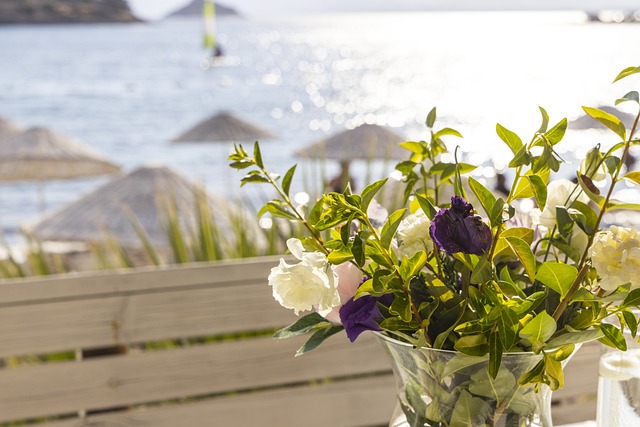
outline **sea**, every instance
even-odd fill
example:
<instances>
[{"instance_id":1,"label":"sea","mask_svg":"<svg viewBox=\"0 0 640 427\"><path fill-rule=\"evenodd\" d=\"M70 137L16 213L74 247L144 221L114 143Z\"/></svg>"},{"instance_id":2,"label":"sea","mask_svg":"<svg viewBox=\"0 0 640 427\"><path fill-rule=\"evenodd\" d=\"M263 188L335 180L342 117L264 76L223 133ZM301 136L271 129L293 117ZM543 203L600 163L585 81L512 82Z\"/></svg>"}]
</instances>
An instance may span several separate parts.
<instances>
[{"instance_id":1,"label":"sea","mask_svg":"<svg viewBox=\"0 0 640 427\"><path fill-rule=\"evenodd\" d=\"M257 205L269 192L239 188L240 174L226 166L232 143L171 144L170 140L203 119L225 110L276 135L261 142L264 161L272 172L283 173L295 162L303 165L294 184L295 192L311 191L322 179L336 173L338 166L330 161L310 162L296 158L293 152L322 138L367 122L381 124L413 141L430 137L424 124L428 111L437 106L437 127L455 127L465 138L447 138L448 147L459 150L461 160L482 165L474 174L488 181L509 162L509 151L494 132L498 122L528 141L541 124L540 107L544 107L554 123L565 117L575 120L583 114L581 106L613 105L615 100L639 85L633 78L611 84L620 69L640 63L640 25L591 23L582 12L403 12L254 17L219 17L217 36L226 56L212 63L209 51L202 46L203 22L197 17L129 24L19 25L0 27L0 115L24 128L42 126L71 137L97 150L128 173L143 165L165 165L192 180L205 183L209 191L230 199L242 197ZM44 182L45 209L39 208L38 183L0 183L0 224L8 241L18 237L20 227L61 207L106 183L111 177ZM574 164L593 144L613 145L616 136L600 129L573 130L558 147L559 154ZM353 162L357 183L372 175L387 176L394 168L387 162L369 165ZM235 141L249 147L254 141Z\"/></svg>"}]
</instances>

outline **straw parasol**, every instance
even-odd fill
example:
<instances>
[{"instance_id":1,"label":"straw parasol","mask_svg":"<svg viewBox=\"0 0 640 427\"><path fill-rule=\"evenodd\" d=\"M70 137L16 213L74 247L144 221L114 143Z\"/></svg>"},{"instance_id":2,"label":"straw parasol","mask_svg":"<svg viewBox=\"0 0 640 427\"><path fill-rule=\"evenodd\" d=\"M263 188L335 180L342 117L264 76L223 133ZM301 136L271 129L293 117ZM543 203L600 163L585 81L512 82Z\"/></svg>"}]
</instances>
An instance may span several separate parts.
<instances>
[{"instance_id":1,"label":"straw parasol","mask_svg":"<svg viewBox=\"0 0 640 427\"><path fill-rule=\"evenodd\" d=\"M87 242L104 240L105 232L116 240L122 247L139 248L142 244L132 225L126 211L133 213L144 229L155 248L166 248L169 244L162 208L168 202L175 203L178 214L184 225L192 226L197 214L195 207L196 190L203 191L184 177L164 166L145 166L136 169L124 176L118 177L75 201L31 224L26 224L25 229L44 241L71 242ZM209 202L219 212L230 205L218 197L207 195Z\"/></svg>"},{"instance_id":2,"label":"straw parasol","mask_svg":"<svg viewBox=\"0 0 640 427\"><path fill-rule=\"evenodd\" d=\"M387 160L405 158L407 152L398 145L406 140L406 139L382 126L374 124L363 124L353 129L345 130L326 139L322 139L310 145L295 152L296 156L304 158L325 159L334 159L340 162L341 171L328 185L338 192L349 181L354 182L349 175L349 165L352 160L369 160L380 159Z\"/></svg>"},{"instance_id":3,"label":"straw parasol","mask_svg":"<svg viewBox=\"0 0 640 427\"><path fill-rule=\"evenodd\" d=\"M12 137L0 142L0 182L37 181L41 184L39 188L40 210L44 208L44 197L42 189L42 182L46 180L65 179L72 179L116 173L120 171L120 167L112 163L99 153L87 146L71 138L41 127L35 127L16 134Z\"/></svg>"},{"instance_id":4,"label":"straw parasol","mask_svg":"<svg viewBox=\"0 0 640 427\"><path fill-rule=\"evenodd\" d=\"M406 157L406 151L399 147L400 143L406 141L406 139L382 126L374 124L364 124L352 129L343 131L328 138L320 140L309 146L297 151L295 155L299 157L309 158L330 159L347 162L357 159L369 160L376 159L400 159Z\"/></svg>"},{"instance_id":5,"label":"straw parasol","mask_svg":"<svg viewBox=\"0 0 640 427\"><path fill-rule=\"evenodd\" d=\"M197 124L193 127L182 134L173 139L172 142L178 143L187 142L243 142L274 137L271 133L236 117L227 112L221 112Z\"/></svg>"},{"instance_id":6,"label":"straw parasol","mask_svg":"<svg viewBox=\"0 0 640 427\"><path fill-rule=\"evenodd\" d=\"M0 116L0 143L10 139L18 135L22 130L16 125L10 121Z\"/></svg>"}]
</instances>

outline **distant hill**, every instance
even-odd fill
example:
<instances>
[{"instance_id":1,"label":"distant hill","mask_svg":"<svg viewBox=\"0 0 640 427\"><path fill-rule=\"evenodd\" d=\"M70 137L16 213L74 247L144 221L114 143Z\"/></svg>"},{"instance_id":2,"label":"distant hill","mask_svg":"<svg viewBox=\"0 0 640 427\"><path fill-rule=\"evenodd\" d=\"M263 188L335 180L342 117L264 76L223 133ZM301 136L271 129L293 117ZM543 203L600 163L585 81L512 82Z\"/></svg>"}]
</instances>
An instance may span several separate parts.
<instances>
[{"instance_id":1,"label":"distant hill","mask_svg":"<svg viewBox=\"0 0 640 427\"><path fill-rule=\"evenodd\" d=\"M190 4L168 15L168 17L190 16L202 14L204 0L193 0ZM236 10L230 7L225 6L216 2L215 5L216 15L233 15L238 16L239 14Z\"/></svg>"},{"instance_id":2,"label":"distant hill","mask_svg":"<svg viewBox=\"0 0 640 427\"><path fill-rule=\"evenodd\" d=\"M125 0L0 0L0 24L38 24L61 23L96 23L119 22L135 22L139 21L131 12Z\"/></svg>"}]
</instances>

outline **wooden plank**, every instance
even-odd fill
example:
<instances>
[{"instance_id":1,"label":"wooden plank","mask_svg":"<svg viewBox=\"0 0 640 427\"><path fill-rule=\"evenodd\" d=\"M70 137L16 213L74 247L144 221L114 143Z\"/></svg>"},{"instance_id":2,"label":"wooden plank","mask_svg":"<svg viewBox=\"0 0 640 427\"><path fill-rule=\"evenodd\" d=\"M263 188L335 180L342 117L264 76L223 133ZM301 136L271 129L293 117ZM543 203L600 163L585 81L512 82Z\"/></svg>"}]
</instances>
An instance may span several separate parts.
<instances>
[{"instance_id":1,"label":"wooden plank","mask_svg":"<svg viewBox=\"0 0 640 427\"><path fill-rule=\"evenodd\" d=\"M391 375L312 386L228 397L187 404L154 408L95 416L82 420L68 420L43 424L42 427L172 427L178 426L199 427L225 426L242 427L300 427L359 427L388 425L395 403L395 385Z\"/></svg>"},{"instance_id":2,"label":"wooden plank","mask_svg":"<svg viewBox=\"0 0 640 427\"><path fill-rule=\"evenodd\" d=\"M0 307L40 303L44 301L127 295L154 290L206 286L217 284L221 286L232 286L236 283L265 283L270 269L276 265L280 257L260 257L262 258L230 260L206 263L198 263L160 268L151 267L49 276L2 280L0 284Z\"/></svg>"},{"instance_id":3,"label":"wooden plank","mask_svg":"<svg viewBox=\"0 0 640 427\"><path fill-rule=\"evenodd\" d=\"M377 372L390 372L390 365L377 339L372 334L364 334L354 345L340 337L329 340L318 349L302 357L294 358L293 354L303 340L274 340L270 337L119 356L75 362L67 362L0 370L0 421L4 421L66 413L84 409L96 409L215 393L293 383L334 376L346 376Z\"/></svg>"},{"instance_id":4,"label":"wooden plank","mask_svg":"<svg viewBox=\"0 0 640 427\"><path fill-rule=\"evenodd\" d=\"M156 292L75 300L47 301L37 304L0 308L0 356L34 354L167 339L232 333L281 327L292 322L296 319L292 311L284 309L273 300L270 288L263 279L260 283L237 283L233 286L205 285L201 288L164 289ZM165 279L157 277L158 283Z\"/></svg>"}]
</instances>

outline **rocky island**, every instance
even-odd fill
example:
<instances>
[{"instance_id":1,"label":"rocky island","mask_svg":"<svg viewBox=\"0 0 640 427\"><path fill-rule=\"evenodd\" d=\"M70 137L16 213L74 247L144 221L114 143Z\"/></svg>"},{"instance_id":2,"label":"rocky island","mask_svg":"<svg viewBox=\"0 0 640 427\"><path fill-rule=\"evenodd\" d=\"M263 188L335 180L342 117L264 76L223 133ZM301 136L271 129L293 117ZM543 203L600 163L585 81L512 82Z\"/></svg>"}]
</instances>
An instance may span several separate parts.
<instances>
[{"instance_id":1,"label":"rocky island","mask_svg":"<svg viewBox=\"0 0 640 427\"><path fill-rule=\"evenodd\" d=\"M191 3L169 15L169 17L177 17L186 16L201 15L202 13L204 0L195 0L191 2ZM221 16L238 16L239 14L236 10L230 7L220 4L216 2L215 7L216 15Z\"/></svg>"},{"instance_id":2,"label":"rocky island","mask_svg":"<svg viewBox=\"0 0 640 427\"><path fill-rule=\"evenodd\" d=\"M125 0L0 0L0 24L39 24L62 23L98 23L121 22L136 22L140 20L134 16Z\"/></svg>"}]
</instances>

